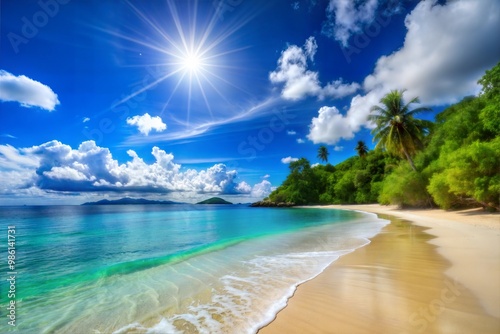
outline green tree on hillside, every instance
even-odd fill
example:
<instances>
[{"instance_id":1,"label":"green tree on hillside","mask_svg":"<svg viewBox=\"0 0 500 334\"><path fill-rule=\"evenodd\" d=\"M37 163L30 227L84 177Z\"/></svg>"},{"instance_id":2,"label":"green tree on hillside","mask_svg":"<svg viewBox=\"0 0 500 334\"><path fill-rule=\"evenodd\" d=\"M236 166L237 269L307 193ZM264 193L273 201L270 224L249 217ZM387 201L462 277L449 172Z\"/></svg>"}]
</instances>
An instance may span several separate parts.
<instances>
[{"instance_id":1,"label":"green tree on hillside","mask_svg":"<svg viewBox=\"0 0 500 334\"><path fill-rule=\"evenodd\" d=\"M378 141L376 148L383 148L392 153L407 159L414 172L416 169L412 157L418 150L423 148L423 138L431 126L431 122L424 120L416 119L414 115L432 109L425 107L421 107L411 110L409 105L420 102L417 96L404 105L403 98L404 90L393 90L382 98L380 102L383 106L374 105L371 109L371 114L368 119L375 123L376 127L372 132L374 139Z\"/></svg>"},{"instance_id":2,"label":"green tree on hillside","mask_svg":"<svg viewBox=\"0 0 500 334\"><path fill-rule=\"evenodd\" d=\"M365 157L368 152L368 148L364 141L358 141L356 146L355 149L359 156L363 158L364 157Z\"/></svg>"},{"instance_id":3,"label":"green tree on hillside","mask_svg":"<svg viewBox=\"0 0 500 334\"><path fill-rule=\"evenodd\" d=\"M320 160L324 162L328 162L328 157L329 153L327 148L325 147L327 146L321 145L318 150L318 154L317 156Z\"/></svg>"},{"instance_id":4,"label":"green tree on hillside","mask_svg":"<svg viewBox=\"0 0 500 334\"><path fill-rule=\"evenodd\" d=\"M313 168L311 168L310 163L307 159L302 158L289 164L290 172L283 184L270 194L269 198L272 202L279 203L293 203L297 205L301 205L313 203L318 203L319 199L319 192L324 190L319 186L318 177L315 173Z\"/></svg>"},{"instance_id":5,"label":"green tree on hillside","mask_svg":"<svg viewBox=\"0 0 500 334\"><path fill-rule=\"evenodd\" d=\"M480 111L480 118L486 130L491 131L496 136L500 135L500 61L495 67L485 72L487 73L477 82L483 86L481 96L487 103L486 107Z\"/></svg>"}]
</instances>

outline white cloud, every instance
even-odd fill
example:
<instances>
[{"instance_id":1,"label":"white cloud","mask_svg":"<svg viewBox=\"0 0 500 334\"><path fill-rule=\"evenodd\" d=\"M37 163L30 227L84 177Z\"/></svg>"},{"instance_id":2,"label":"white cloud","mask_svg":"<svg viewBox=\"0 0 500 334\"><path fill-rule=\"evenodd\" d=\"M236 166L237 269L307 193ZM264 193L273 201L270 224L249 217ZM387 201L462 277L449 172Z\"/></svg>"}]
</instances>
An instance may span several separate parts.
<instances>
[{"instance_id":1,"label":"white cloud","mask_svg":"<svg viewBox=\"0 0 500 334\"><path fill-rule=\"evenodd\" d=\"M307 70L307 58L304 50L296 45L292 45L282 52L281 56L278 61L278 67L276 71L271 72L269 77L272 83L285 83L281 94L283 98L290 100L299 100L309 95L312 96L316 96L320 94L321 88L319 84L318 73Z\"/></svg>"},{"instance_id":2,"label":"white cloud","mask_svg":"<svg viewBox=\"0 0 500 334\"><path fill-rule=\"evenodd\" d=\"M127 118L127 124L137 126L139 131L140 132L145 135L148 136L151 131L154 130L157 132L163 132L167 127L166 125L159 116L152 117L147 113L141 116L137 115L131 118Z\"/></svg>"},{"instance_id":3,"label":"white cloud","mask_svg":"<svg viewBox=\"0 0 500 334\"><path fill-rule=\"evenodd\" d=\"M352 124L350 118L342 115L336 107L331 107L323 106L318 112L318 117L314 117L311 122L310 131L307 138L316 144L319 143L334 144L341 139L351 139L354 137L354 133L359 130L359 125Z\"/></svg>"},{"instance_id":4,"label":"white cloud","mask_svg":"<svg viewBox=\"0 0 500 334\"><path fill-rule=\"evenodd\" d=\"M87 177L83 172L68 166L62 167L54 167L49 171L43 172L43 175L49 178L54 179L66 180L77 181L95 181L95 176Z\"/></svg>"},{"instance_id":5,"label":"white cloud","mask_svg":"<svg viewBox=\"0 0 500 334\"><path fill-rule=\"evenodd\" d=\"M271 177L269 176L271 175L267 174L262 177L263 179L267 179Z\"/></svg>"},{"instance_id":6,"label":"white cloud","mask_svg":"<svg viewBox=\"0 0 500 334\"><path fill-rule=\"evenodd\" d=\"M419 97L423 105L435 105L455 103L465 96L476 94L480 91L477 81L487 69L492 68L500 58L500 40L492 38L491 31L500 31L500 16L496 15L500 10L500 1L485 1L464 0L449 2L445 5L437 5L435 1L421 1L406 18L405 23L408 30L403 47L389 56L383 56L377 62L374 72L364 79L364 90L368 93L353 97L348 111L343 115L334 107L323 107L318 111L318 116L312 119L309 133L307 137L315 143L335 144L341 139L351 139L362 127L373 128L367 119L371 107L378 103L385 94L394 89L406 89L405 98Z\"/></svg>"},{"instance_id":7,"label":"white cloud","mask_svg":"<svg viewBox=\"0 0 500 334\"><path fill-rule=\"evenodd\" d=\"M310 36L306 41L304 45L304 47L305 55L311 60L309 61L314 61L314 57L318 48L317 43L314 37L312 36Z\"/></svg>"},{"instance_id":8,"label":"white cloud","mask_svg":"<svg viewBox=\"0 0 500 334\"><path fill-rule=\"evenodd\" d=\"M301 138L298 138L297 141L297 143L301 144L305 143L305 140Z\"/></svg>"},{"instance_id":9,"label":"white cloud","mask_svg":"<svg viewBox=\"0 0 500 334\"><path fill-rule=\"evenodd\" d=\"M296 45L292 45L282 52L278 61L278 65L277 69L269 74L270 81L275 84L284 84L281 95L285 100L299 100L309 96L314 96L320 99L327 97L340 98L354 93L360 86L356 83L344 84L341 79L328 84L323 89L319 80L319 73L308 69L308 59L312 61L317 49L317 45L315 39L311 36L306 41L305 45L301 48Z\"/></svg>"},{"instance_id":10,"label":"white cloud","mask_svg":"<svg viewBox=\"0 0 500 334\"><path fill-rule=\"evenodd\" d=\"M296 135L297 133L295 132L297 131L289 130L287 132L288 135Z\"/></svg>"},{"instance_id":11,"label":"white cloud","mask_svg":"<svg viewBox=\"0 0 500 334\"><path fill-rule=\"evenodd\" d=\"M334 98L341 98L353 94L361 88L361 87L358 83L344 84L341 78L340 79L327 84L323 89L321 96L328 96Z\"/></svg>"},{"instance_id":12,"label":"white cloud","mask_svg":"<svg viewBox=\"0 0 500 334\"><path fill-rule=\"evenodd\" d=\"M456 102L466 95L479 93L477 81L486 70L494 66L500 58L500 39L492 37L492 31L500 31L500 1L491 1L462 0L464 1L451 1L444 5L438 5L433 1L420 2L406 18L405 23L408 30L403 47L389 56L382 57L378 60L373 74L364 79L365 90L379 89L384 92L393 89L407 89L407 97L419 96L423 103L432 105L445 104Z\"/></svg>"},{"instance_id":13,"label":"white cloud","mask_svg":"<svg viewBox=\"0 0 500 334\"><path fill-rule=\"evenodd\" d=\"M266 180L263 180L263 181L254 185L251 192L252 197L259 198L263 198L268 196L272 191L272 186L270 182Z\"/></svg>"},{"instance_id":14,"label":"white cloud","mask_svg":"<svg viewBox=\"0 0 500 334\"><path fill-rule=\"evenodd\" d=\"M327 20L323 26L323 33L341 42L344 46L348 46L348 42L351 35L362 32L363 28L374 20L376 11L378 7L378 0L354 1L356 0L330 0L329 4L326 11L327 15Z\"/></svg>"},{"instance_id":15,"label":"white cloud","mask_svg":"<svg viewBox=\"0 0 500 334\"><path fill-rule=\"evenodd\" d=\"M60 104L57 94L54 93L51 88L39 82L29 78L23 75L17 76L3 70L0 70L0 101L13 102L18 102L24 107L38 107L49 111L53 111L56 105Z\"/></svg>"},{"instance_id":16,"label":"white cloud","mask_svg":"<svg viewBox=\"0 0 500 334\"><path fill-rule=\"evenodd\" d=\"M289 157L282 158L281 161L284 164L288 164L292 162L298 161L300 159L296 158L293 157L289 156L287 156Z\"/></svg>"},{"instance_id":17,"label":"white cloud","mask_svg":"<svg viewBox=\"0 0 500 334\"><path fill-rule=\"evenodd\" d=\"M91 120L90 119L89 117L84 117L86 118L83 118L82 122L85 123Z\"/></svg>"},{"instance_id":18,"label":"white cloud","mask_svg":"<svg viewBox=\"0 0 500 334\"><path fill-rule=\"evenodd\" d=\"M36 156L32 156L26 155L21 152L14 147L10 145L0 145L0 170L18 170L28 168L32 168L38 166L39 160Z\"/></svg>"},{"instance_id":19,"label":"white cloud","mask_svg":"<svg viewBox=\"0 0 500 334\"><path fill-rule=\"evenodd\" d=\"M321 165L320 163L315 163L311 165L311 168L314 168Z\"/></svg>"},{"instance_id":20,"label":"white cloud","mask_svg":"<svg viewBox=\"0 0 500 334\"><path fill-rule=\"evenodd\" d=\"M94 141L83 142L76 150L56 140L36 146L18 149L8 145L0 145L0 196L13 191L19 193L27 189L37 189L44 191L88 193L117 192L157 193L162 194L168 193L217 194L226 194L250 196L263 193L268 189L266 180L252 187L247 182L237 182L238 176L236 170L230 170L223 164L216 164L209 168L199 171L192 169L181 171L181 165L175 163L173 154L168 153L154 146L151 153L154 158L154 163L146 163L133 149L127 152L130 158L127 162L120 164L113 157L109 149L97 146Z\"/></svg>"},{"instance_id":21,"label":"white cloud","mask_svg":"<svg viewBox=\"0 0 500 334\"><path fill-rule=\"evenodd\" d=\"M36 173L36 169L39 164L40 158L32 155L26 154L19 150L9 145L0 145L0 194L7 194L10 198L14 191L21 192L26 192L33 184L37 177Z\"/></svg>"},{"instance_id":22,"label":"white cloud","mask_svg":"<svg viewBox=\"0 0 500 334\"><path fill-rule=\"evenodd\" d=\"M342 146L335 146L334 149L334 151L338 152L343 151L344 147Z\"/></svg>"}]
</instances>

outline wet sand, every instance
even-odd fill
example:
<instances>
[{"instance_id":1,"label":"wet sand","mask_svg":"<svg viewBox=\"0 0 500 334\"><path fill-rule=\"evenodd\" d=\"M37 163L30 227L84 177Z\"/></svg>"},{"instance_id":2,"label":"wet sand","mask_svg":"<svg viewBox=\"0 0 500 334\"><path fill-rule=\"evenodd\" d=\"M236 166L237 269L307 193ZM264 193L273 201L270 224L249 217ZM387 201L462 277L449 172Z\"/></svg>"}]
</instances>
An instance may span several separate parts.
<instances>
[{"instance_id":1,"label":"wet sand","mask_svg":"<svg viewBox=\"0 0 500 334\"><path fill-rule=\"evenodd\" d=\"M384 228L382 232L372 239L370 244L342 257L314 279L299 286L295 294L273 322L259 331L260 334L273 333L500 333L500 279L500 230L500 215L486 215L473 211L455 214L440 210L420 211L400 211L390 207L377 206L334 206L337 208L389 213L391 217L380 213L381 218L391 219L392 223ZM406 219L395 218L396 214ZM431 229L421 225L431 225Z\"/></svg>"}]
</instances>

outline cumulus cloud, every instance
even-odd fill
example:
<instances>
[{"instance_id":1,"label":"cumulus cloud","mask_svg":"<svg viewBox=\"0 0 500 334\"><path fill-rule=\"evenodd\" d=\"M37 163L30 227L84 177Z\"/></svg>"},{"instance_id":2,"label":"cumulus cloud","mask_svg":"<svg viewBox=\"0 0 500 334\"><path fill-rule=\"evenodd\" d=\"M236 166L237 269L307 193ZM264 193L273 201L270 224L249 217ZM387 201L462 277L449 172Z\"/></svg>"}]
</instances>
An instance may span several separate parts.
<instances>
[{"instance_id":1,"label":"cumulus cloud","mask_svg":"<svg viewBox=\"0 0 500 334\"><path fill-rule=\"evenodd\" d=\"M89 120L90 122L90 118L88 117L84 117L82 121L84 123L88 122Z\"/></svg>"},{"instance_id":2,"label":"cumulus cloud","mask_svg":"<svg viewBox=\"0 0 500 334\"><path fill-rule=\"evenodd\" d=\"M284 84L281 94L282 98L289 100L299 100L309 96L314 96L320 99L327 97L340 98L355 93L360 87L358 83L344 84L341 79L328 84L324 87L321 86L318 72L312 71L308 69L308 60L313 61L317 48L316 40L311 36L306 41L305 45L302 47L295 45L291 45L281 53L278 63L277 69L269 74L270 81L275 84Z\"/></svg>"},{"instance_id":3,"label":"cumulus cloud","mask_svg":"<svg viewBox=\"0 0 500 334\"><path fill-rule=\"evenodd\" d=\"M167 126L162 120L159 116L152 117L147 113L141 116L137 115L130 118L127 118L126 122L130 125L137 126L139 131L140 132L145 135L148 136L151 131L154 130L157 132L161 132L165 130Z\"/></svg>"},{"instance_id":4,"label":"cumulus cloud","mask_svg":"<svg viewBox=\"0 0 500 334\"><path fill-rule=\"evenodd\" d=\"M310 125L310 131L307 137L315 143L335 144L341 139L351 139L362 127L373 128L367 119L372 106L379 103L380 99L392 89L406 89L405 98L419 97L423 105L443 105L457 102L465 96L476 94L480 91L477 81L486 70L494 66L500 58L500 40L492 38L491 31L500 31L500 16L496 15L500 10L500 1L484 1L464 0L449 2L442 6L435 1L421 1L405 19L407 33L403 47L390 55L381 57L377 62L373 73L365 78L363 85L366 93L352 98L348 111L344 114L334 107L323 106L318 112L318 116L313 118Z\"/></svg>"},{"instance_id":5,"label":"cumulus cloud","mask_svg":"<svg viewBox=\"0 0 500 334\"><path fill-rule=\"evenodd\" d=\"M281 161L284 164L288 164L292 162L298 161L300 159L296 158L293 157L289 156L287 156L289 157L282 158Z\"/></svg>"},{"instance_id":6,"label":"cumulus cloud","mask_svg":"<svg viewBox=\"0 0 500 334\"><path fill-rule=\"evenodd\" d=\"M270 182L266 180L263 180L262 182L255 184L251 192L252 197L261 198L267 197L272 191L273 188Z\"/></svg>"},{"instance_id":7,"label":"cumulus cloud","mask_svg":"<svg viewBox=\"0 0 500 334\"><path fill-rule=\"evenodd\" d=\"M301 144L305 143L305 140L301 138L298 138L297 141L297 143Z\"/></svg>"},{"instance_id":8,"label":"cumulus cloud","mask_svg":"<svg viewBox=\"0 0 500 334\"><path fill-rule=\"evenodd\" d=\"M500 1L491 1L462 0L449 2L442 6L433 1L420 2L405 20L407 32L403 47L398 51L388 56L381 57L377 62L374 72L365 79L364 86L366 90L380 89L385 92L391 89L407 89L407 96L419 96L423 103L432 105L445 104L456 102L466 95L474 94L479 92L477 81L486 70L494 66L500 58L500 41L491 35L491 31L500 31Z\"/></svg>"},{"instance_id":9,"label":"cumulus cloud","mask_svg":"<svg viewBox=\"0 0 500 334\"><path fill-rule=\"evenodd\" d=\"M321 96L328 96L334 98L341 98L350 95L354 94L355 92L359 90L360 86L358 83L344 84L341 79L339 79L327 84L323 89Z\"/></svg>"},{"instance_id":10,"label":"cumulus cloud","mask_svg":"<svg viewBox=\"0 0 500 334\"><path fill-rule=\"evenodd\" d=\"M378 7L378 0L365 0L361 1L357 0L330 0L326 11L327 19L323 26L322 32L326 35L340 42L345 46L348 46L348 42L351 35L361 32L364 27L372 22L375 18L375 14Z\"/></svg>"},{"instance_id":11,"label":"cumulus cloud","mask_svg":"<svg viewBox=\"0 0 500 334\"><path fill-rule=\"evenodd\" d=\"M295 132L297 131L289 130L287 132L288 135L296 135L297 133Z\"/></svg>"},{"instance_id":12,"label":"cumulus cloud","mask_svg":"<svg viewBox=\"0 0 500 334\"><path fill-rule=\"evenodd\" d=\"M0 70L0 100L7 102L18 102L24 107L38 107L52 112L59 103L58 96L54 93L50 87L23 75L17 76L3 70Z\"/></svg>"},{"instance_id":13,"label":"cumulus cloud","mask_svg":"<svg viewBox=\"0 0 500 334\"><path fill-rule=\"evenodd\" d=\"M318 112L318 117L314 117L311 122L309 134L306 137L315 143L335 144L339 139L351 139L354 135L354 130L350 123L348 118L342 115L336 107L328 107L324 106Z\"/></svg>"},{"instance_id":14,"label":"cumulus cloud","mask_svg":"<svg viewBox=\"0 0 500 334\"><path fill-rule=\"evenodd\" d=\"M264 193L268 188L265 182L252 186L245 182L237 182L238 176L236 170L230 170L223 164L216 164L209 168L200 171L192 169L181 171L181 165L174 163L174 156L157 147L153 147L151 153L154 158L154 163L146 163L133 149L127 152L130 158L127 162L120 164L113 157L109 149L97 146L93 140L84 142L76 149L55 140L36 146L18 149L8 145L0 145L0 192L4 194L13 189L25 189L32 188L45 191L68 192L129 192L154 193L187 192L197 194L220 194L249 195Z\"/></svg>"},{"instance_id":15,"label":"cumulus cloud","mask_svg":"<svg viewBox=\"0 0 500 334\"><path fill-rule=\"evenodd\" d=\"M36 172L36 168L39 164L40 159L38 157L23 153L14 147L9 145L0 145L0 194L4 194L11 195L14 189L16 189L20 192L24 192L33 185L34 181L37 177Z\"/></svg>"}]
</instances>

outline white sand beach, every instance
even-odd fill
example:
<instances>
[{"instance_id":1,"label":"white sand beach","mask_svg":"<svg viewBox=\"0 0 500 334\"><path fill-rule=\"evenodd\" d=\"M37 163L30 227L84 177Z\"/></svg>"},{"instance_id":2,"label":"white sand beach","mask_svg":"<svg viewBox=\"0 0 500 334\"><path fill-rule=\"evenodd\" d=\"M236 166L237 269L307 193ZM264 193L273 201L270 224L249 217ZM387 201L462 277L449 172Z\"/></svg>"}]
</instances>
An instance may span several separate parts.
<instances>
[{"instance_id":1,"label":"white sand beach","mask_svg":"<svg viewBox=\"0 0 500 334\"><path fill-rule=\"evenodd\" d=\"M452 212L440 210L400 210L392 206L368 205L333 205L324 208L355 210L376 213L385 218L392 218L392 222L366 246L346 255L334 263L316 278L299 286L295 294L273 322L258 333L480 333L498 333L500 329L500 215L487 213L476 209Z\"/></svg>"}]
</instances>

